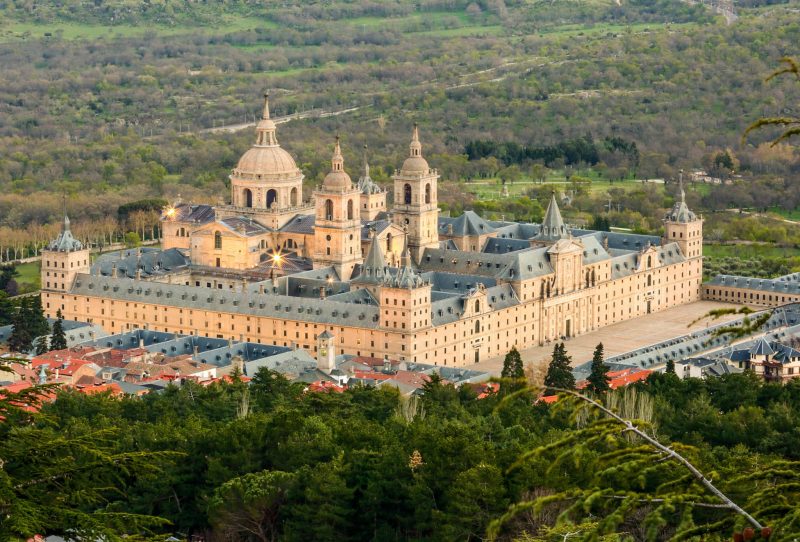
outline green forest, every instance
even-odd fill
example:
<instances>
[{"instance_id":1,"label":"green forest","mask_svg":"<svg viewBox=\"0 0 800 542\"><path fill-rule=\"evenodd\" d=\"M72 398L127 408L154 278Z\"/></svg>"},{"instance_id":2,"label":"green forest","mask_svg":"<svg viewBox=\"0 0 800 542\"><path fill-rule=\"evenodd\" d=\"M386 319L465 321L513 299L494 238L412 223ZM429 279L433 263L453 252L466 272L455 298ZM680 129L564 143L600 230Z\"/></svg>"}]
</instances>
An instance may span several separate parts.
<instances>
[{"instance_id":1,"label":"green forest","mask_svg":"<svg viewBox=\"0 0 800 542\"><path fill-rule=\"evenodd\" d=\"M503 177L520 182L542 177L569 178L571 167L599 179L661 178L675 180L680 169L704 168L737 178L735 188L705 190L698 201L711 210L732 206L795 209L799 201L797 156L791 148L762 145L775 134L768 129L741 142L742 132L754 119L792 110L799 88L788 79L764 80L786 55L797 55L800 19L794 3L737 2L739 19L730 26L705 6L666 0L548 2L525 0L451 0L300 3L231 1L215 5L191 2L76 1L72 2L5 1L0 19L0 114L0 227L6 237L30 227L58 222L63 191L69 195L68 210L76 223L93 223L114 215L117 206L145 197L215 202L227 199L227 173L254 139L250 129L225 134L213 128L250 122L259 113L261 92L271 91L274 117L302 113L312 116L280 125L279 139L304 168L309 192L327 170L332 136L342 134L347 169L356 173L362 161L362 145L369 140L373 177L384 183L406 153L411 122L420 122L426 154L448 183L446 210L472 206L470 181ZM577 141L594 141L598 152L588 157L540 153L474 153L476 143L487 141L509 148L558 149ZM659 221L662 205L644 220Z\"/></svg>"},{"instance_id":2,"label":"green forest","mask_svg":"<svg viewBox=\"0 0 800 542\"><path fill-rule=\"evenodd\" d=\"M263 369L247 385L238 379L205 387L190 383L137 399L63 392L36 415L13 406L54 390L38 388L0 399L0 539L21 541L36 533L93 535L109 540L162 540L170 533L182 540L194 535L228 541L457 540L553 541L570 540L726 540L751 528L743 516L730 509L671 456L643 440L597 408L566 394L553 404L541 403L518 377L522 369L511 363L498 393L479 400L468 385L458 389L434 376L418 398L401 397L394 389L351 388L343 393L308 393L279 374ZM800 384L766 384L749 372L709 380L680 379L674 374L657 374L622 391L592 384L595 400L687 460L725 495L772 533L771 540L791 540L800 534L800 473ZM559 383L551 369L546 385Z\"/></svg>"}]
</instances>

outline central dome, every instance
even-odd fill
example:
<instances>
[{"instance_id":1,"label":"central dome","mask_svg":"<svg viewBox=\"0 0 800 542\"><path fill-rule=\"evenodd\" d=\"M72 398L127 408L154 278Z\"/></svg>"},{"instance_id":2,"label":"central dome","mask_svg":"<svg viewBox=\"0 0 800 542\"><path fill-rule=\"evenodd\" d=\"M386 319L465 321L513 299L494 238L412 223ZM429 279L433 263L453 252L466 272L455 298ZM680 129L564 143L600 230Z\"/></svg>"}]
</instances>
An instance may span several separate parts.
<instances>
[{"instance_id":1,"label":"central dome","mask_svg":"<svg viewBox=\"0 0 800 542\"><path fill-rule=\"evenodd\" d=\"M268 175L272 176L283 175L289 175L294 176L298 174L299 170L293 158L289 153L278 146L260 147L262 146L254 146L244 153L240 159L234 171L236 173L251 175Z\"/></svg>"}]
</instances>

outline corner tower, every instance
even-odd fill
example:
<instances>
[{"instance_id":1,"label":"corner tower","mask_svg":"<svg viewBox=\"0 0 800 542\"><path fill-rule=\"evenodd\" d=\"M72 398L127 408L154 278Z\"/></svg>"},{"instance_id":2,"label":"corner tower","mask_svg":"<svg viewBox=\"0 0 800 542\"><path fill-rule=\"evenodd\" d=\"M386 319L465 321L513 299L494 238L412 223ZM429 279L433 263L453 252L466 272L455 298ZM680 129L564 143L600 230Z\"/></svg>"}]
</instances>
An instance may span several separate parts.
<instances>
[{"instance_id":1,"label":"corner tower","mask_svg":"<svg viewBox=\"0 0 800 542\"><path fill-rule=\"evenodd\" d=\"M691 211L686 204L681 174L680 183L680 198L664 219L664 243L676 242L687 259L702 258L703 240L703 219Z\"/></svg>"},{"instance_id":2,"label":"corner tower","mask_svg":"<svg viewBox=\"0 0 800 542\"><path fill-rule=\"evenodd\" d=\"M349 280L352 275L355 265L362 263L361 242L361 225L359 203L360 190L353 184L349 175L344 171L343 160L338 135L337 137L331 162L332 167L319 189L314 192L316 204L316 218L314 232L314 268L334 266L341 280Z\"/></svg>"},{"instance_id":3,"label":"corner tower","mask_svg":"<svg viewBox=\"0 0 800 542\"><path fill-rule=\"evenodd\" d=\"M53 317L56 311L61 305L61 301L55 304L50 303L51 296L55 293L62 294L70 289L77 275L81 273L86 274L90 273L90 250L72 236L70 228L70 221L65 212L62 230L58 237L49 244L41 253L41 285L43 306L47 315Z\"/></svg>"},{"instance_id":4,"label":"corner tower","mask_svg":"<svg viewBox=\"0 0 800 542\"><path fill-rule=\"evenodd\" d=\"M422 148L419 138L417 125L415 123L410 148L410 155L404 162L400 171L393 176L394 184L394 202L392 218L394 223L408 228L407 241L411 257L418 263L425 248L437 248L439 243L438 234L438 201L437 194L438 172L430 167L422 155Z\"/></svg>"}]
</instances>

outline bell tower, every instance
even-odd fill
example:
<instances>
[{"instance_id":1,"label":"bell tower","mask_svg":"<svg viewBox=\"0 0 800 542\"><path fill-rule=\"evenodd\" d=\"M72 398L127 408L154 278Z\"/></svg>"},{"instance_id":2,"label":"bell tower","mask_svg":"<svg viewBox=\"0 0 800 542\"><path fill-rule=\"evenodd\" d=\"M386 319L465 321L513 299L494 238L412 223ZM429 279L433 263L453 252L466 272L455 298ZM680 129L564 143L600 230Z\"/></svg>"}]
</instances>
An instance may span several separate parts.
<instances>
[{"instance_id":1,"label":"bell tower","mask_svg":"<svg viewBox=\"0 0 800 542\"><path fill-rule=\"evenodd\" d=\"M337 136L331 163L332 169L325 178L322 185L314 194L316 202L316 218L314 232L314 268L333 266L341 280L350 280L355 266L363 261L361 249L361 226L359 202L360 190L353 184L349 175L345 172L339 140Z\"/></svg>"},{"instance_id":2,"label":"bell tower","mask_svg":"<svg viewBox=\"0 0 800 542\"><path fill-rule=\"evenodd\" d=\"M418 128L415 123L413 131L409 157L405 160L400 171L393 176L394 184L394 203L392 217L394 223L408 228L407 240L409 252L414 261L419 262L425 248L437 248L439 243L438 232L438 217L439 213L437 195L438 172L430 167L422 155L422 147L419 139Z\"/></svg>"}]
</instances>

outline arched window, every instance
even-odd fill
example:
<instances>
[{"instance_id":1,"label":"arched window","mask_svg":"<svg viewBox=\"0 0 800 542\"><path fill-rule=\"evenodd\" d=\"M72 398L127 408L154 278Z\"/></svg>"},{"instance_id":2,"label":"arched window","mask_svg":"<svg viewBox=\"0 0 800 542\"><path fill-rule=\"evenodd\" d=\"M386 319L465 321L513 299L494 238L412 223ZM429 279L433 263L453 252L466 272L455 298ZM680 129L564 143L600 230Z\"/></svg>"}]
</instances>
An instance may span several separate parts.
<instances>
[{"instance_id":1,"label":"arched window","mask_svg":"<svg viewBox=\"0 0 800 542\"><path fill-rule=\"evenodd\" d=\"M252 207L253 203L252 198L252 193L250 189L244 189L243 196L244 194L244 206L249 208Z\"/></svg>"},{"instance_id":2,"label":"arched window","mask_svg":"<svg viewBox=\"0 0 800 542\"><path fill-rule=\"evenodd\" d=\"M425 203L427 204L431 203L431 186L429 182L425 187Z\"/></svg>"},{"instance_id":3,"label":"arched window","mask_svg":"<svg viewBox=\"0 0 800 542\"><path fill-rule=\"evenodd\" d=\"M591 274L591 279L592 285L593 287L596 283L596 274L594 269L593 268Z\"/></svg>"},{"instance_id":4,"label":"arched window","mask_svg":"<svg viewBox=\"0 0 800 542\"><path fill-rule=\"evenodd\" d=\"M333 204L332 200L328 199L325 203L325 219L330 220L334 219L333 218Z\"/></svg>"},{"instance_id":5,"label":"arched window","mask_svg":"<svg viewBox=\"0 0 800 542\"><path fill-rule=\"evenodd\" d=\"M184 237L186 236L185 229L182 227L181 226L179 235L180 237Z\"/></svg>"},{"instance_id":6,"label":"arched window","mask_svg":"<svg viewBox=\"0 0 800 542\"><path fill-rule=\"evenodd\" d=\"M272 204L276 202L277 198L277 194L276 190L272 189L271 189L267 192L266 201L266 206L268 209L271 208Z\"/></svg>"},{"instance_id":7,"label":"arched window","mask_svg":"<svg viewBox=\"0 0 800 542\"><path fill-rule=\"evenodd\" d=\"M412 192L411 185L409 184L405 184L404 187L404 194L403 201L406 205L411 203L412 196Z\"/></svg>"},{"instance_id":8,"label":"arched window","mask_svg":"<svg viewBox=\"0 0 800 542\"><path fill-rule=\"evenodd\" d=\"M475 309L474 309L476 313L480 312L480 303L477 299L475 302Z\"/></svg>"},{"instance_id":9,"label":"arched window","mask_svg":"<svg viewBox=\"0 0 800 542\"><path fill-rule=\"evenodd\" d=\"M652 277L653 276L649 275L647 277L647 285L648 287L652 286Z\"/></svg>"},{"instance_id":10,"label":"arched window","mask_svg":"<svg viewBox=\"0 0 800 542\"><path fill-rule=\"evenodd\" d=\"M391 248L392 237L391 233L387 233L386 242L386 252L391 252L392 249Z\"/></svg>"},{"instance_id":11,"label":"arched window","mask_svg":"<svg viewBox=\"0 0 800 542\"><path fill-rule=\"evenodd\" d=\"M221 249L222 247L222 239L221 232L217 231L214 235L214 248L217 249Z\"/></svg>"},{"instance_id":12,"label":"arched window","mask_svg":"<svg viewBox=\"0 0 800 542\"><path fill-rule=\"evenodd\" d=\"M347 205L347 219L349 220L353 220L354 210L353 199L349 199Z\"/></svg>"},{"instance_id":13,"label":"arched window","mask_svg":"<svg viewBox=\"0 0 800 542\"><path fill-rule=\"evenodd\" d=\"M298 192L297 188L292 188L290 192L290 205L293 206L297 206L298 204Z\"/></svg>"},{"instance_id":14,"label":"arched window","mask_svg":"<svg viewBox=\"0 0 800 542\"><path fill-rule=\"evenodd\" d=\"M586 273L586 277L585 281L586 285L585 287L587 288L590 286L591 274L590 270L587 270Z\"/></svg>"},{"instance_id":15,"label":"arched window","mask_svg":"<svg viewBox=\"0 0 800 542\"><path fill-rule=\"evenodd\" d=\"M652 267L652 257L650 256L648 256L647 263L648 268Z\"/></svg>"},{"instance_id":16,"label":"arched window","mask_svg":"<svg viewBox=\"0 0 800 542\"><path fill-rule=\"evenodd\" d=\"M480 322L476 320L474 330L475 333L479 333L480 331Z\"/></svg>"}]
</instances>

